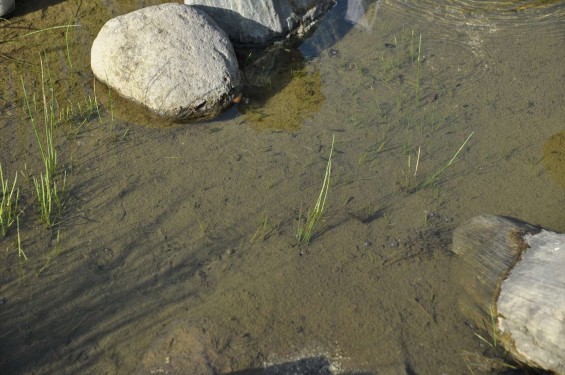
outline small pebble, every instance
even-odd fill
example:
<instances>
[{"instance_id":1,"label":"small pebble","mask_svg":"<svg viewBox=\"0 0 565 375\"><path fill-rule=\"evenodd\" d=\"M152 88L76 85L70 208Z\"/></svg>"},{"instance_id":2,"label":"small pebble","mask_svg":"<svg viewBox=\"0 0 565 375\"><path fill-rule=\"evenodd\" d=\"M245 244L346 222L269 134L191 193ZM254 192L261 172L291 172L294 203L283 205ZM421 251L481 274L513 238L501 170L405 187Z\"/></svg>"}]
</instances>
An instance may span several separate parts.
<instances>
[{"instance_id":1,"label":"small pebble","mask_svg":"<svg viewBox=\"0 0 565 375\"><path fill-rule=\"evenodd\" d=\"M397 239L393 238L389 240L388 245L389 247L394 248L399 247L399 241Z\"/></svg>"},{"instance_id":2,"label":"small pebble","mask_svg":"<svg viewBox=\"0 0 565 375\"><path fill-rule=\"evenodd\" d=\"M357 69L357 64L356 64L352 62L348 62L343 65L344 70L348 71L352 71L356 69Z\"/></svg>"},{"instance_id":3,"label":"small pebble","mask_svg":"<svg viewBox=\"0 0 565 375\"><path fill-rule=\"evenodd\" d=\"M337 57L339 54L339 50L333 48L329 50L328 55L331 57Z\"/></svg>"}]
</instances>

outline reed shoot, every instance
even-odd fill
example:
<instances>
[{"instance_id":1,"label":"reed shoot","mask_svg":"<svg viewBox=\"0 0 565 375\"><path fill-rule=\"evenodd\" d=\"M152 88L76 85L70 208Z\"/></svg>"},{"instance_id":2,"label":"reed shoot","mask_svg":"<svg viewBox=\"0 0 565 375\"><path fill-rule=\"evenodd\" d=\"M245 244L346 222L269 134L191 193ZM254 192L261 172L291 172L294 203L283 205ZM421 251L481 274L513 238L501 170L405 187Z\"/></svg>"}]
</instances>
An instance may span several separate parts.
<instances>
[{"instance_id":1,"label":"reed shoot","mask_svg":"<svg viewBox=\"0 0 565 375\"><path fill-rule=\"evenodd\" d=\"M323 184L318 199L313 209L308 214L304 223L302 219L302 215L299 216L297 235L298 243L309 243L312 237L315 228L318 222L324 213L325 205L329 189L332 164L332 156L335 140L335 134L333 137L327 164Z\"/></svg>"},{"instance_id":2,"label":"reed shoot","mask_svg":"<svg viewBox=\"0 0 565 375\"><path fill-rule=\"evenodd\" d=\"M270 235L270 234L278 228L278 225L274 224L269 221L268 215L265 215L263 220L257 229L250 241L251 244L262 241L266 240Z\"/></svg>"},{"instance_id":3,"label":"reed shoot","mask_svg":"<svg viewBox=\"0 0 565 375\"><path fill-rule=\"evenodd\" d=\"M14 42L19 42L21 38L22 39L30 36L49 31L54 30L65 28L66 28L68 33L69 28L72 27L80 27L80 25L73 24L70 24L66 25L62 25L54 26L42 29L36 30L20 35L19 35L7 40L0 40L0 44Z\"/></svg>"},{"instance_id":4,"label":"reed shoot","mask_svg":"<svg viewBox=\"0 0 565 375\"><path fill-rule=\"evenodd\" d=\"M4 180L3 171L0 164L0 180L2 191L2 196L0 204L0 228L2 237L6 236L9 228L13 225L17 217L17 209L19 197L19 189L16 189L17 179L17 172L13 184L9 185L8 179Z\"/></svg>"},{"instance_id":5,"label":"reed shoot","mask_svg":"<svg viewBox=\"0 0 565 375\"><path fill-rule=\"evenodd\" d=\"M18 255L19 257L25 259L23 260L27 260L27 257L25 253L22 249L21 244L20 228L19 221L19 216L16 217L17 233L17 237L18 251Z\"/></svg>"},{"instance_id":6,"label":"reed shoot","mask_svg":"<svg viewBox=\"0 0 565 375\"><path fill-rule=\"evenodd\" d=\"M473 131L466 139L457 151L449 161L445 165L418 185L416 187L414 190L419 190L430 186L436 183L440 175L449 167L455 162L458 156L470 139L474 134Z\"/></svg>"},{"instance_id":7,"label":"reed shoot","mask_svg":"<svg viewBox=\"0 0 565 375\"><path fill-rule=\"evenodd\" d=\"M63 206L61 198L62 192L58 190L56 182L51 180L48 174L41 173L39 179L33 178L39 210L40 219L47 227L51 227L56 223L54 218L61 214ZM66 179L63 179L63 189L64 191ZM53 210L57 209L57 211Z\"/></svg>"},{"instance_id":8,"label":"reed shoot","mask_svg":"<svg viewBox=\"0 0 565 375\"><path fill-rule=\"evenodd\" d=\"M416 107L420 105L420 97L421 89L420 91L421 75L421 60L422 62L421 56L422 36L420 33L419 38L417 61L416 86L415 84L416 103Z\"/></svg>"},{"instance_id":9,"label":"reed shoot","mask_svg":"<svg viewBox=\"0 0 565 375\"><path fill-rule=\"evenodd\" d=\"M43 163L44 171L40 173L40 178L33 177L40 220L44 222L47 227L52 227L55 223L55 216L60 215L62 208L62 202L61 195L65 187L66 175L64 175L62 183L62 188L58 188L56 181L57 157L57 152L54 143L54 129L57 122L56 108L57 106L54 93L53 82L49 70L44 68L43 60L40 56L41 76L41 83L44 125L42 134L40 134L39 128L37 122L36 110L32 110L30 98L27 94L23 77L21 79L24 96L24 101L37 142ZM35 95L33 95L33 108L36 109L36 104ZM46 74L48 78L49 86L46 89Z\"/></svg>"},{"instance_id":10,"label":"reed shoot","mask_svg":"<svg viewBox=\"0 0 565 375\"><path fill-rule=\"evenodd\" d=\"M25 104L40 151L46 174L51 179L54 175L57 164L57 154L54 145L53 133L55 114L53 89L51 86L51 99L48 101L45 88L43 63L41 58L42 97L44 113L44 129L43 140L39 133L38 127L36 123L36 118L30 102L30 98L27 93L23 77L21 79ZM33 99L34 109L35 107L35 96L34 94Z\"/></svg>"}]
</instances>

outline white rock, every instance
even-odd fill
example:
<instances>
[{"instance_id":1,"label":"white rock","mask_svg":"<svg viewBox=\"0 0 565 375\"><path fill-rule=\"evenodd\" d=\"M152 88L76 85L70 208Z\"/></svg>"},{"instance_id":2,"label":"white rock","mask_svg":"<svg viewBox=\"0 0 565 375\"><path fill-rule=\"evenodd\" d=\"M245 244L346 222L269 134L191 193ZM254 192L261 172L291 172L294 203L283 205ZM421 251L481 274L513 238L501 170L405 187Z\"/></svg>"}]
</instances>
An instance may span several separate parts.
<instances>
[{"instance_id":1,"label":"white rock","mask_svg":"<svg viewBox=\"0 0 565 375\"><path fill-rule=\"evenodd\" d=\"M306 30L310 24L333 4L334 0L222 0L184 0L185 4L191 5L208 13L226 32L234 43L242 44L263 45L268 44L271 40L283 37L298 28Z\"/></svg>"},{"instance_id":2,"label":"white rock","mask_svg":"<svg viewBox=\"0 0 565 375\"><path fill-rule=\"evenodd\" d=\"M0 0L0 17L2 17L13 11L15 8L15 1L13 0Z\"/></svg>"},{"instance_id":3,"label":"white rock","mask_svg":"<svg viewBox=\"0 0 565 375\"><path fill-rule=\"evenodd\" d=\"M229 105L238 94L238 87L240 83L239 70L235 54L227 36L212 19L201 11L182 4L170 3L141 9L109 20L102 28L93 43L91 55L91 67L96 77L111 87L123 96L145 106L157 114L176 121L183 121L193 118L209 118L216 115Z\"/></svg>"}]
</instances>

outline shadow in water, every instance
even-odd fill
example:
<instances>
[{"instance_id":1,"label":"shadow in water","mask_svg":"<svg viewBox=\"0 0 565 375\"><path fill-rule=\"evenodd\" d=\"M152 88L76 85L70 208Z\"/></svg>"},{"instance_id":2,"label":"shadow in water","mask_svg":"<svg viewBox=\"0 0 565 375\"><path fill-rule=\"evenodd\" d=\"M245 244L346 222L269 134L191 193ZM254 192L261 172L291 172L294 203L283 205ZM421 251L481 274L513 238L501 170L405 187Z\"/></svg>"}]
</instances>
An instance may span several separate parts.
<instances>
[{"instance_id":1,"label":"shadow in water","mask_svg":"<svg viewBox=\"0 0 565 375\"><path fill-rule=\"evenodd\" d=\"M373 0L350 0L346 1L338 1L336 6L327 12L305 38L287 40L283 43L273 45L264 49L254 49L236 48L243 82L245 101L238 106L239 112L243 114L244 120L262 128L291 131L298 130L304 120L312 116L320 110L324 101L321 73L315 63L309 64L311 60L318 58L327 49L331 47L356 25L360 25L363 29L370 29L375 17L365 17L366 11L372 9L368 14L375 15L374 8L369 8L376 2Z\"/></svg>"},{"instance_id":2,"label":"shadow in water","mask_svg":"<svg viewBox=\"0 0 565 375\"><path fill-rule=\"evenodd\" d=\"M14 251L6 255L0 276L0 374L34 373L50 374L73 373L95 373L101 361L115 362L114 368L121 368L120 360L111 347L118 347L138 336L140 332L158 331L169 315L183 311L180 305L197 297L207 289L204 267L213 259L217 259L230 244L239 242L241 235L228 228L220 228L202 239L183 235L181 227L165 231L163 224L174 220L175 211L166 207L181 207L187 198L180 194L172 198L154 214L128 225L119 210L137 215L140 209L140 181L128 177L120 192L107 187L121 182L108 180L107 174L91 170L82 181L76 181L64 219L59 228L62 234L61 250L48 267L41 269L46 259L40 254L31 254L30 249L45 248L45 242L51 243L48 248L56 247L51 231L38 227L33 235L22 237L22 247L26 249L29 260L24 263ZM120 142L102 143L96 152L86 156L85 164L94 163L100 158L111 160L122 152L133 152L154 137L163 136L159 132L150 130L134 142L124 144ZM112 175L112 169L123 168L119 163L105 170ZM88 203L73 203L78 200L88 196ZM129 206L138 208L129 212ZM112 344L107 344L112 336Z\"/></svg>"},{"instance_id":3,"label":"shadow in water","mask_svg":"<svg viewBox=\"0 0 565 375\"><path fill-rule=\"evenodd\" d=\"M41 10L46 11L48 7L53 6L64 1L65 0L17 0L16 3L16 7L13 13L8 16L23 16L29 13L35 12Z\"/></svg>"},{"instance_id":4,"label":"shadow in water","mask_svg":"<svg viewBox=\"0 0 565 375\"><path fill-rule=\"evenodd\" d=\"M310 59L319 56L325 50L332 47L335 43L341 39L355 27L359 27L363 30L367 31L371 30L376 20L377 9L379 5L377 0L338 0L336 5L320 20L318 24L298 46L305 59Z\"/></svg>"}]
</instances>

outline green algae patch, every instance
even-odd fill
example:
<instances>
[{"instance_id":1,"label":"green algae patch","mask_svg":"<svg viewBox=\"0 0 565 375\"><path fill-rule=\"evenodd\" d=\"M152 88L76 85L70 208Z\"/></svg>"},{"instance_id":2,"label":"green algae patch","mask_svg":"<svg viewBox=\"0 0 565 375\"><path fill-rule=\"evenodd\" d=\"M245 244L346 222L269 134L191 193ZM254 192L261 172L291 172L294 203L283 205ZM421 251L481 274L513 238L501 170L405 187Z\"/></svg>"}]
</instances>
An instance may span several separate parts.
<instances>
[{"instance_id":1,"label":"green algae patch","mask_svg":"<svg viewBox=\"0 0 565 375\"><path fill-rule=\"evenodd\" d=\"M552 136L547 140L543 147L543 159L546 169L557 184L563 188L565 188L565 130Z\"/></svg>"},{"instance_id":2,"label":"green algae patch","mask_svg":"<svg viewBox=\"0 0 565 375\"><path fill-rule=\"evenodd\" d=\"M299 130L304 120L310 118L320 110L325 98L322 92L322 84L319 69L315 68L311 70L304 69L300 70L294 70L290 72L290 81L281 77L272 81L272 89L273 95L261 97L256 96L251 89L249 93L249 103L240 105L239 110L243 115L246 121L259 128L275 130L294 131Z\"/></svg>"}]
</instances>

